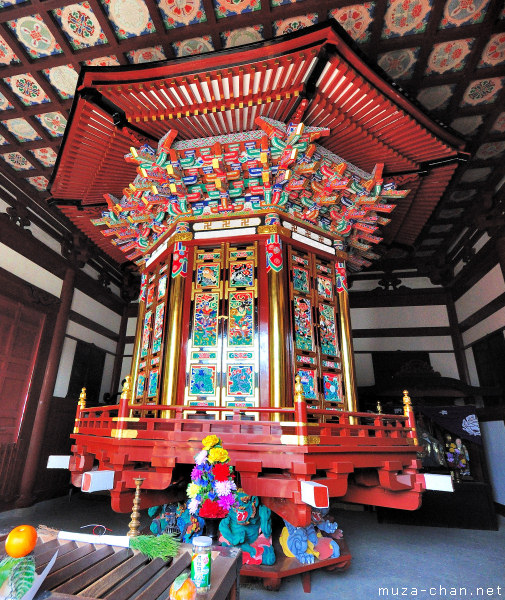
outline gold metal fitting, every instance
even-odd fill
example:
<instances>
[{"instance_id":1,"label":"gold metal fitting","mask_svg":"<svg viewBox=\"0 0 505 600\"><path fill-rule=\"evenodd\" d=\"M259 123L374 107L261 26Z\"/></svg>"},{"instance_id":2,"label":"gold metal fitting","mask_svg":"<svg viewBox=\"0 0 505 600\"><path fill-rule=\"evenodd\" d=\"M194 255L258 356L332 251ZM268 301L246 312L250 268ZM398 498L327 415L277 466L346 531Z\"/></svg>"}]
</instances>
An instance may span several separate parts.
<instances>
[{"instance_id":1,"label":"gold metal fitting","mask_svg":"<svg viewBox=\"0 0 505 600\"><path fill-rule=\"evenodd\" d=\"M409 417L409 413L412 409L412 403L407 390L403 390L403 399L404 415Z\"/></svg>"},{"instance_id":2,"label":"gold metal fitting","mask_svg":"<svg viewBox=\"0 0 505 600\"><path fill-rule=\"evenodd\" d=\"M305 402L305 396L304 398L303 388L300 375L296 375L295 377L295 381L294 392L295 390L294 398L294 402Z\"/></svg>"},{"instance_id":3,"label":"gold metal fitting","mask_svg":"<svg viewBox=\"0 0 505 600\"><path fill-rule=\"evenodd\" d=\"M86 407L86 389L87 388L83 387L80 394L78 403L81 410L84 410Z\"/></svg>"}]
</instances>

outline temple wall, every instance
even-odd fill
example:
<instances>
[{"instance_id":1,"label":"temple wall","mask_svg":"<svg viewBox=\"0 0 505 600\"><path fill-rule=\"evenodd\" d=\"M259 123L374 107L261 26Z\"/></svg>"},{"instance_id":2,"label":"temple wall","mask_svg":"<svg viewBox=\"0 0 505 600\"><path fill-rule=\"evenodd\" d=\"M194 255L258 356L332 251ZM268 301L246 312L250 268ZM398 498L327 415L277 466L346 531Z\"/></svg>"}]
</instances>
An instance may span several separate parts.
<instances>
[{"instance_id":1,"label":"temple wall","mask_svg":"<svg viewBox=\"0 0 505 600\"><path fill-rule=\"evenodd\" d=\"M90 292L94 287L99 288L98 278L99 274L93 267L87 264L80 271L80 275L88 279L86 283L86 291L80 289L80 278L76 278L70 317L67 328L60 366L53 396L65 397L67 393L77 341L81 340L93 344L106 352L100 396L109 391L120 328L122 307L119 297L119 288L113 284L109 285L110 299L109 306L103 305L97 292L96 297L91 297ZM44 252L39 257L35 252L28 258L26 254L0 242L0 268L48 294L56 301L61 295L65 262L60 253L61 243L40 227L33 223L28 228L31 235L22 231L20 227L12 226L15 231L19 232L20 237L28 236L32 245L40 242L50 253ZM5 212L10 204L0 198L0 213Z\"/></svg>"},{"instance_id":2,"label":"temple wall","mask_svg":"<svg viewBox=\"0 0 505 600\"><path fill-rule=\"evenodd\" d=\"M499 332L503 335L505 328L505 309L503 297L505 290L505 283L502 270L499 264L495 264L455 301L455 305L462 334L471 381L472 385L482 385L486 383L479 380L473 349L474 345ZM481 426L491 482L493 489L494 500L505 507L505 474L503 468L505 457L505 425L502 417L489 414L481 418ZM482 238L486 243L490 238L486 235ZM483 242L477 250L483 247Z\"/></svg>"},{"instance_id":3,"label":"temple wall","mask_svg":"<svg viewBox=\"0 0 505 600\"><path fill-rule=\"evenodd\" d=\"M4 437L0 443L0 508L12 508L18 498L27 460L33 448L31 433L36 417L44 379L48 367L52 341L59 310L65 274L72 264L61 255L61 234L47 221L38 216L25 229L15 223L16 214L7 212L11 204L0 198L0 275L2 288L0 295L8 310L17 311L22 307L30 314L38 315L43 325L34 367L30 366L31 383L27 398L16 389L11 399L14 407L23 406L22 413L16 414L14 423L10 417L4 421ZM45 467L49 454L69 454L78 393L68 391L72 372L76 368L76 380L81 378L82 368L86 366L86 354L81 354L80 369L77 368L76 351L83 342L103 361L103 373L92 369L91 376L95 386L95 401L110 391L114 370L124 305L119 296L119 288L111 284L107 290L99 283L99 261L76 270L73 286L73 294L55 386L43 415L44 435L41 445L36 448L38 464L35 480L29 484L34 499L39 500L66 493L68 488L68 473L56 470L47 471ZM8 192L0 190L0 195L10 201ZM18 327L17 321L4 316L11 323ZM17 435L18 425L21 429L21 435Z\"/></svg>"},{"instance_id":4,"label":"temple wall","mask_svg":"<svg viewBox=\"0 0 505 600\"><path fill-rule=\"evenodd\" d=\"M351 315L358 387L365 387L375 385L372 353L390 351L402 351L406 352L419 351L428 352L431 367L443 376L459 378L450 329L449 317L444 295L440 293L441 288L433 285L425 277L401 277L401 285L406 287L387 291L378 286L378 279L366 279L354 281L350 293ZM427 300L428 304L423 304L413 295L418 292Z\"/></svg>"}]
</instances>

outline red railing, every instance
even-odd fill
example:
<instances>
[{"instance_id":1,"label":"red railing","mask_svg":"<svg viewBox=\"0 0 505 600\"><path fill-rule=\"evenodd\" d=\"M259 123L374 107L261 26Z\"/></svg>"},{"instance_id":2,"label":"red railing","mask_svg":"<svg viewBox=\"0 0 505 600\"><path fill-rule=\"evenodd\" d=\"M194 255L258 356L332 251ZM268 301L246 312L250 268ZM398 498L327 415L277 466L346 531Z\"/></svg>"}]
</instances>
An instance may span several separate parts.
<instances>
[{"instance_id":1,"label":"red railing","mask_svg":"<svg viewBox=\"0 0 505 600\"><path fill-rule=\"evenodd\" d=\"M195 438L202 438L212 432L224 439L240 440L243 435L247 436L246 443L309 445L365 445L412 446L416 437L411 416L399 415L340 411L307 408L306 403L299 403L293 408L274 408L254 407L240 408L175 405L139 405L122 402L118 405L77 409L76 422L76 433L110 437L128 437L117 433L136 429L136 439L187 439L189 433ZM141 414L149 411L157 414L161 411L172 416L162 418L153 416L127 417L131 410ZM214 413L216 417L222 413L231 414L231 420L198 418L198 413ZM244 413L259 415L257 420L243 420ZM187 413L193 413L192 419Z\"/></svg>"}]
</instances>

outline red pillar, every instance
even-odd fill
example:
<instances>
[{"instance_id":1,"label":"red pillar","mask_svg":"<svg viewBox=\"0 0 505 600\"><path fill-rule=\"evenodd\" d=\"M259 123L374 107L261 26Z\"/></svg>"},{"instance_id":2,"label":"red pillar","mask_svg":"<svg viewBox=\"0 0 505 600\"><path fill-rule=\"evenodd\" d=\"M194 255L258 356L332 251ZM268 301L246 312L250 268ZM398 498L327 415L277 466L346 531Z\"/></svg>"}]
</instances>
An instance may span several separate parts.
<instances>
[{"instance_id":1,"label":"red pillar","mask_svg":"<svg viewBox=\"0 0 505 600\"><path fill-rule=\"evenodd\" d=\"M67 327L74 289L75 271L72 267L68 267L65 273L60 298L60 306L57 317L44 378L37 407L36 413L20 487L20 495L17 502L17 506L27 506L33 503L33 489L39 465L40 455L43 440L50 406L54 390L60 362L63 344Z\"/></svg>"}]
</instances>

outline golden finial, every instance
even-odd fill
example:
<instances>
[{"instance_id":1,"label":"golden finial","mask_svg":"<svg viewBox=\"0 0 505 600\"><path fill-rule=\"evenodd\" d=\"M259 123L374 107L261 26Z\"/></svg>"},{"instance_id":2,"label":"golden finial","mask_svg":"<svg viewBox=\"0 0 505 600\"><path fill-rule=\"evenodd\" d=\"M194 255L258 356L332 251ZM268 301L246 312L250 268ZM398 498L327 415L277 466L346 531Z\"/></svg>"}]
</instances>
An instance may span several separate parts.
<instances>
[{"instance_id":1,"label":"golden finial","mask_svg":"<svg viewBox=\"0 0 505 600\"><path fill-rule=\"evenodd\" d=\"M407 390L403 390L403 396L404 416L408 416L410 411L412 410L412 403Z\"/></svg>"},{"instance_id":2,"label":"golden finial","mask_svg":"<svg viewBox=\"0 0 505 600\"><path fill-rule=\"evenodd\" d=\"M294 401L295 403L300 402L305 402L305 399L303 390L303 386L301 382L301 378L300 375L296 375L295 380L295 386L294 388L295 392L294 397Z\"/></svg>"},{"instance_id":3,"label":"golden finial","mask_svg":"<svg viewBox=\"0 0 505 600\"><path fill-rule=\"evenodd\" d=\"M129 530L127 534L128 537L134 537L139 536L140 516L139 507L140 509L140 488L145 478L136 478L134 480L136 488L133 504L131 516L131 520L129 524Z\"/></svg>"},{"instance_id":4,"label":"golden finial","mask_svg":"<svg viewBox=\"0 0 505 600\"><path fill-rule=\"evenodd\" d=\"M78 403L81 410L84 410L86 407L86 389L87 388L83 387L80 394Z\"/></svg>"},{"instance_id":5,"label":"golden finial","mask_svg":"<svg viewBox=\"0 0 505 600\"><path fill-rule=\"evenodd\" d=\"M380 401L377 401L377 412L378 414L382 414L382 406Z\"/></svg>"},{"instance_id":6,"label":"golden finial","mask_svg":"<svg viewBox=\"0 0 505 600\"><path fill-rule=\"evenodd\" d=\"M122 390L121 396L121 400L130 400L131 398L131 377L132 376L128 375L125 377L125 381Z\"/></svg>"}]
</instances>

